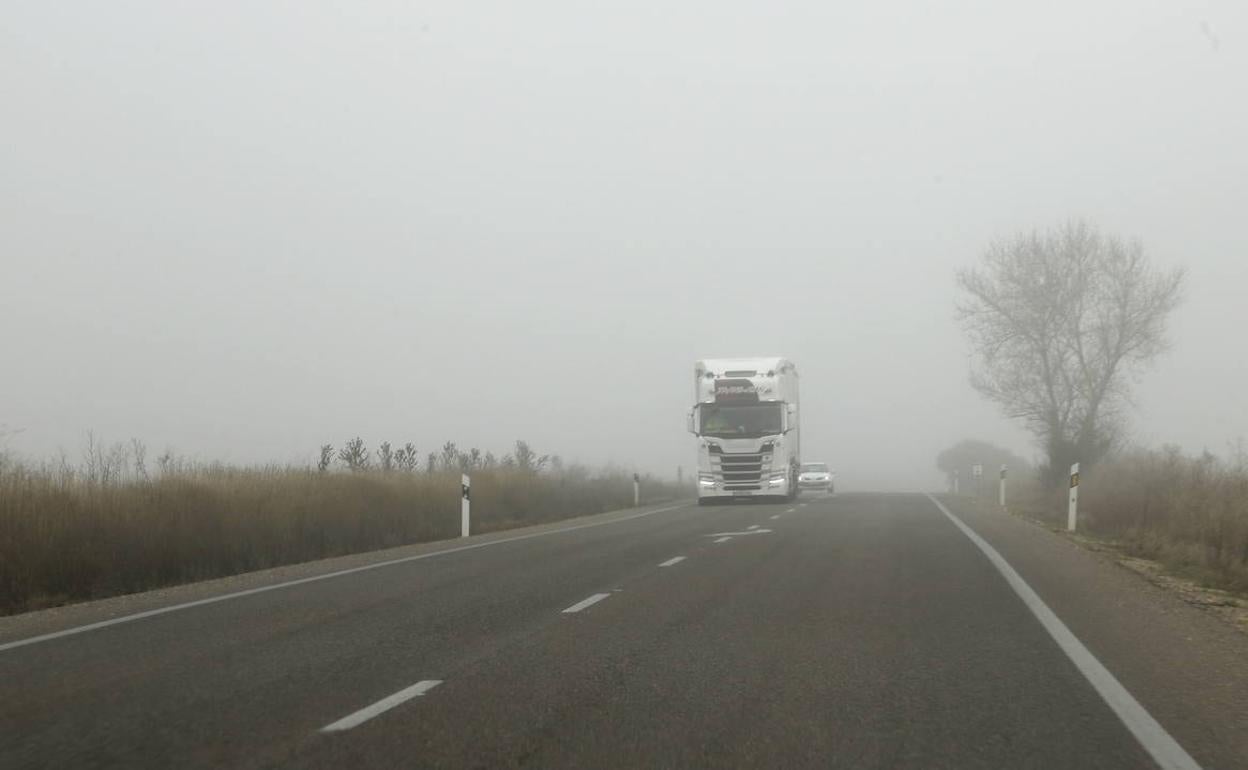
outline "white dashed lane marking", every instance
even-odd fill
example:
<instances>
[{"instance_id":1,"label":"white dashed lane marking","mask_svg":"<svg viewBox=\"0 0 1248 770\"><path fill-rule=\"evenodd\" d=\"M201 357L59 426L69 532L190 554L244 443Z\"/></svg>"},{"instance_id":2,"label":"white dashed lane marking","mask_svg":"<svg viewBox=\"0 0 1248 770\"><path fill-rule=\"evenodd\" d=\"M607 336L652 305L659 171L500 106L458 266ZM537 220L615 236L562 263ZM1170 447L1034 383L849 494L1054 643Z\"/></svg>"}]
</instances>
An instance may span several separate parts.
<instances>
[{"instance_id":1,"label":"white dashed lane marking","mask_svg":"<svg viewBox=\"0 0 1248 770\"><path fill-rule=\"evenodd\" d=\"M611 594L603 593L597 593L563 610L563 613L577 613L609 597Z\"/></svg>"},{"instance_id":2,"label":"white dashed lane marking","mask_svg":"<svg viewBox=\"0 0 1248 770\"><path fill-rule=\"evenodd\" d=\"M442 683L441 680L424 680L391 695L322 728L321 732L336 732L349 730L411 699L422 695Z\"/></svg>"}]
</instances>

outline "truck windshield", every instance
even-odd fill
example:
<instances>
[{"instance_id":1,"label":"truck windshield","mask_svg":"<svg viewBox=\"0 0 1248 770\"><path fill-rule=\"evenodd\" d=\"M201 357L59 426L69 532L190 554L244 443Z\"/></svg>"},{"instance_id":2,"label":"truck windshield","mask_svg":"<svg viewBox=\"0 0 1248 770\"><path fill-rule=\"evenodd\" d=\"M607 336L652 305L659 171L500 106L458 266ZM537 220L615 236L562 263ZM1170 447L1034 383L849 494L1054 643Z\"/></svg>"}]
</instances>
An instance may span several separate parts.
<instances>
[{"instance_id":1,"label":"truck windshield","mask_svg":"<svg viewBox=\"0 0 1248 770\"><path fill-rule=\"evenodd\" d=\"M700 435L729 438L746 438L780 434L783 428L783 404L779 403L741 405L709 404L700 404Z\"/></svg>"}]
</instances>

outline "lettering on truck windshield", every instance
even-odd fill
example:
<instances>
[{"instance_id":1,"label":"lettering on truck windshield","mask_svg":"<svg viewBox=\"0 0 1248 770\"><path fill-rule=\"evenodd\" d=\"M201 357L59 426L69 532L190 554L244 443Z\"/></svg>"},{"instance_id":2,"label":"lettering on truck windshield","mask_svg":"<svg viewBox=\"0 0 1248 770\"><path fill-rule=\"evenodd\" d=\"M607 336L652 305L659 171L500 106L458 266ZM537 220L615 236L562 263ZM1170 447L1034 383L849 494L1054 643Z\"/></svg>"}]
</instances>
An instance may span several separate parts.
<instances>
[{"instance_id":1,"label":"lettering on truck windshield","mask_svg":"<svg viewBox=\"0 0 1248 770\"><path fill-rule=\"evenodd\" d=\"M716 403L758 403L760 395L772 393L772 388L766 385L757 385L746 379L716 379L714 385L714 395Z\"/></svg>"}]
</instances>

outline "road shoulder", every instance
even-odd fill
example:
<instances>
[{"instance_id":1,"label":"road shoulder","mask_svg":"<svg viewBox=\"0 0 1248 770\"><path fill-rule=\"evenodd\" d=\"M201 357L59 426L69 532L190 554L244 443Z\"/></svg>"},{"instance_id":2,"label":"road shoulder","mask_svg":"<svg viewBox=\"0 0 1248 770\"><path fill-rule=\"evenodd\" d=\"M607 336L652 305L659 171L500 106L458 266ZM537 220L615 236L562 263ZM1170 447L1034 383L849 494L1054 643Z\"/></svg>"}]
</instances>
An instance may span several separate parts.
<instances>
[{"instance_id":1,"label":"road shoulder","mask_svg":"<svg viewBox=\"0 0 1248 770\"><path fill-rule=\"evenodd\" d=\"M962 499L947 496L940 499L971 528L996 548L1062 621L1199 763L1206 767L1248 767L1248 636L1221 620L1118 565L1111 555L1088 550L1042 527L1010 515L979 510Z\"/></svg>"}]
</instances>

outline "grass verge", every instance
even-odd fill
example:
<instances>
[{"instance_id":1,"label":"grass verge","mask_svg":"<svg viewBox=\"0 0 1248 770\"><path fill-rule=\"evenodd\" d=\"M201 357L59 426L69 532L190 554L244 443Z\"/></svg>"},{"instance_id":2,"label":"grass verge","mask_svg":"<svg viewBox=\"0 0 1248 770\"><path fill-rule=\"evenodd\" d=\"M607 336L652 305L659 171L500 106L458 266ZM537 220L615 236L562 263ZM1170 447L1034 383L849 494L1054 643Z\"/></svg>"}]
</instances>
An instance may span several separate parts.
<instances>
[{"instance_id":1,"label":"grass verge","mask_svg":"<svg viewBox=\"0 0 1248 770\"><path fill-rule=\"evenodd\" d=\"M24 464L10 459L0 460L0 614L8 614L318 559L459 536L460 478L459 472L327 472L295 467L180 466L175 470L149 477L89 477L65 466ZM473 533L482 533L628 507L634 502L631 475L618 471L593 472L574 467L555 471L508 469L477 470L472 473ZM649 478L643 480L643 504L682 496L676 485Z\"/></svg>"}]
</instances>

